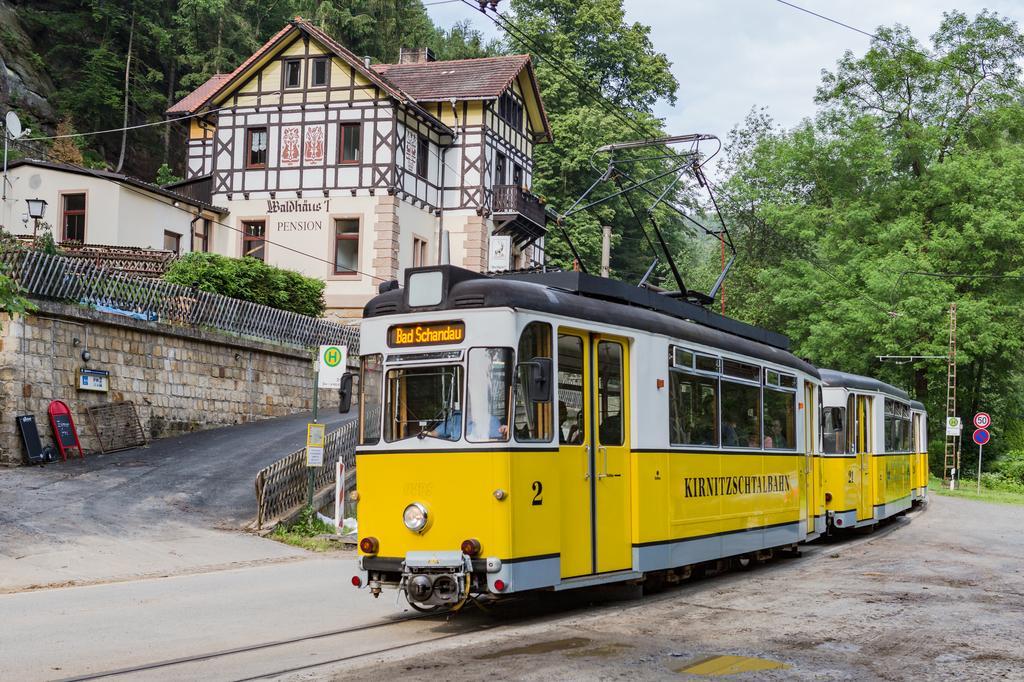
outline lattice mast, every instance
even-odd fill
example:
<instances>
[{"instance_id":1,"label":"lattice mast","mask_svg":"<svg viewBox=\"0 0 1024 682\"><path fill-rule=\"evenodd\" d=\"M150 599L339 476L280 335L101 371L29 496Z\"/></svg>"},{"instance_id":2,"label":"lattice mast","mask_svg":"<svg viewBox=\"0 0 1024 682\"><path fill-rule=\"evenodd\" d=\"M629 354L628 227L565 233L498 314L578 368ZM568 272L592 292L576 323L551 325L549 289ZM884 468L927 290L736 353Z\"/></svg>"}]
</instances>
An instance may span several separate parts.
<instances>
[{"instance_id":1,"label":"lattice mast","mask_svg":"<svg viewBox=\"0 0 1024 682\"><path fill-rule=\"evenodd\" d=\"M957 306L954 301L950 304L949 321L949 343L947 381L947 400L946 415L947 419L956 416L956 395L957 373L956 365L957 355ZM948 482L951 477L955 477L955 472L959 472L959 443L960 437L947 435L945 445L943 476L944 482Z\"/></svg>"}]
</instances>

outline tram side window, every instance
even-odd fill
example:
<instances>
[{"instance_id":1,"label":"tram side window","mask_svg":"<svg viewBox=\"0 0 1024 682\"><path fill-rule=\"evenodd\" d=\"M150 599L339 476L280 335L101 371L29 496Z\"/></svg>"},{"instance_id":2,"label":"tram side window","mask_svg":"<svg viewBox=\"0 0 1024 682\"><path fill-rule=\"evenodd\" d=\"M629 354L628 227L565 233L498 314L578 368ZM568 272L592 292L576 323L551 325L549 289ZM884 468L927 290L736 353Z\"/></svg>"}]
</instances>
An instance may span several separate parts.
<instances>
[{"instance_id":1,"label":"tram side window","mask_svg":"<svg viewBox=\"0 0 1024 682\"><path fill-rule=\"evenodd\" d=\"M823 453L828 454L844 454L846 450L846 409L842 407L823 407L822 427Z\"/></svg>"},{"instance_id":2,"label":"tram side window","mask_svg":"<svg viewBox=\"0 0 1024 682\"><path fill-rule=\"evenodd\" d=\"M520 367L515 384L515 402L514 429L516 440L520 442L549 442L553 435L553 407L551 402L532 402L527 399L527 385L528 375L525 367ZM535 358L552 358L552 333L550 324L532 321L521 334L518 350L518 363L525 363Z\"/></svg>"},{"instance_id":3,"label":"tram side window","mask_svg":"<svg viewBox=\"0 0 1024 682\"><path fill-rule=\"evenodd\" d=\"M848 397L846 412L849 418L846 431L846 452L849 454L858 454L857 446L858 440L857 435L859 420L857 419L856 404L856 396L851 394Z\"/></svg>"},{"instance_id":4,"label":"tram side window","mask_svg":"<svg viewBox=\"0 0 1024 682\"><path fill-rule=\"evenodd\" d=\"M764 420L765 428L764 447L771 449L796 449L795 407L796 397L795 393L765 387L764 394Z\"/></svg>"},{"instance_id":5,"label":"tram side window","mask_svg":"<svg viewBox=\"0 0 1024 682\"><path fill-rule=\"evenodd\" d=\"M437 438L453 441L459 440L462 432L462 400L463 370L461 366L450 365L429 367L412 367L389 370L386 377L385 440L391 442L415 436Z\"/></svg>"},{"instance_id":6,"label":"tram side window","mask_svg":"<svg viewBox=\"0 0 1024 682\"><path fill-rule=\"evenodd\" d=\"M509 440L508 418L513 356L511 348L473 348L468 353L468 373L466 439L470 442L500 442Z\"/></svg>"},{"instance_id":7,"label":"tram side window","mask_svg":"<svg viewBox=\"0 0 1024 682\"><path fill-rule=\"evenodd\" d=\"M761 392L759 386L736 383L723 379L721 383L721 400L722 408L721 441L724 447L738 447L761 448Z\"/></svg>"},{"instance_id":8,"label":"tram side window","mask_svg":"<svg viewBox=\"0 0 1024 682\"><path fill-rule=\"evenodd\" d=\"M718 379L672 370L669 377L670 387L670 442L674 445L703 445L718 446L717 402Z\"/></svg>"},{"instance_id":9,"label":"tram side window","mask_svg":"<svg viewBox=\"0 0 1024 682\"><path fill-rule=\"evenodd\" d=\"M583 443L585 423L584 412L584 368L583 339L579 336L564 334L558 336L558 376L559 440L560 444L578 445Z\"/></svg>"},{"instance_id":10,"label":"tram side window","mask_svg":"<svg viewBox=\"0 0 1024 682\"><path fill-rule=\"evenodd\" d=\"M366 445L378 443L380 436L380 414L382 397L383 363L381 354L363 355L361 363L361 372L359 406L360 410L360 443Z\"/></svg>"},{"instance_id":11,"label":"tram side window","mask_svg":"<svg viewBox=\"0 0 1024 682\"><path fill-rule=\"evenodd\" d=\"M616 342L602 341L598 345L598 403L597 407L598 431L599 445L614 446L622 445L624 441L623 406L623 359L622 346Z\"/></svg>"}]
</instances>

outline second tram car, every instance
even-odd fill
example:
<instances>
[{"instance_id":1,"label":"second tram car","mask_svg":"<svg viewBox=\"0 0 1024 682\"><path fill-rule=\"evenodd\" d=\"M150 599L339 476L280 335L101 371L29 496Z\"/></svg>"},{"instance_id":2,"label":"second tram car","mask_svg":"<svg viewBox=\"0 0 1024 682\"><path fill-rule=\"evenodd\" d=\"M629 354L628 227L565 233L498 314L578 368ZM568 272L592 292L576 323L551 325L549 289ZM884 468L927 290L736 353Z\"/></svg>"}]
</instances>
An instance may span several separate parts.
<instances>
[{"instance_id":1,"label":"second tram car","mask_svg":"<svg viewBox=\"0 0 1024 682\"><path fill-rule=\"evenodd\" d=\"M822 461L824 476L826 512L830 528L844 529L872 525L910 508L912 503L927 496L926 416L923 404L911 400L906 392L876 379L822 368L820 372L823 387L822 430Z\"/></svg>"},{"instance_id":2,"label":"second tram car","mask_svg":"<svg viewBox=\"0 0 1024 682\"><path fill-rule=\"evenodd\" d=\"M691 566L733 557L748 561L817 537L830 529L857 526L903 510L924 493L910 442L923 452L924 409L897 389L866 378L819 370L789 352L786 337L721 316L673 296L576 272L538 273L491 277L449 266L408 269L403 287L392 281L366 307L361 333L360 436L357 457L360 571L352 581L378 595L385 586L399 589L416 609L455 607L477 592L504 595L535 589L561 590L660 574L672 579L688 574Z\"/></svg>"}]
</instances>

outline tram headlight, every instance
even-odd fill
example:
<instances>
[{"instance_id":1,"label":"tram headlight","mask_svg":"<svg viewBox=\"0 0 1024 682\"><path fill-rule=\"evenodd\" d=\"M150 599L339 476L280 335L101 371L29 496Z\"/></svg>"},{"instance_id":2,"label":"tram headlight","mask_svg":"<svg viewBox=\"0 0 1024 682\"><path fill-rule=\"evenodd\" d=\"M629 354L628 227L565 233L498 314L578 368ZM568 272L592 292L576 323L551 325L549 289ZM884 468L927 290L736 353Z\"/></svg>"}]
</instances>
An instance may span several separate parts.
<instances>
[{"instance_id":1,"label":"tram headlight","mask_svg":"<svg viewBox=\"0 0 1024 682\"><path fill-rule=\"evenodd\" d=\"M403 521L405 526L410 530L414 532L422 532L426 527L428 519L428 514L426 508L417 501L408 505L403 512Z\"/></svg>"}]
</instances>

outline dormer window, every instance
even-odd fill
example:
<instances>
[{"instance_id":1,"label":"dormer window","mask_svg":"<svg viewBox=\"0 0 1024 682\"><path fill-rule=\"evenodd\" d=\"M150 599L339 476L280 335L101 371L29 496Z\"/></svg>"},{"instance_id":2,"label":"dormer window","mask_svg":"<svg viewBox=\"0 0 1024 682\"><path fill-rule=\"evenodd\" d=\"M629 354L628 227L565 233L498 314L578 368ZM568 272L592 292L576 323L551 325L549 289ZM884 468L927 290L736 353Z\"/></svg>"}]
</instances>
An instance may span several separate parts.
<instances>
[{"instance_id":1,"label":"dormer window","mask_svg":"<svg viewBox=\"0 0 1024 682\"><path fill-rule=\"evenodd\" d=\"M283 75L285 88L297 88L301 87L301 60L297 59L288 59L283 61Z\"/></svg>"},{"instance_id":2,"label":"dormer window","mask_svg":"<svg viewBox=\"0 0 1024 682\"><path fill-rule=\"evenodd\" d=\"M310 79L310 87L326 87L328 83L329 65L329 59L325 57L323 58L315 58L311 60Z\"/></svg>"}]
</instances>

